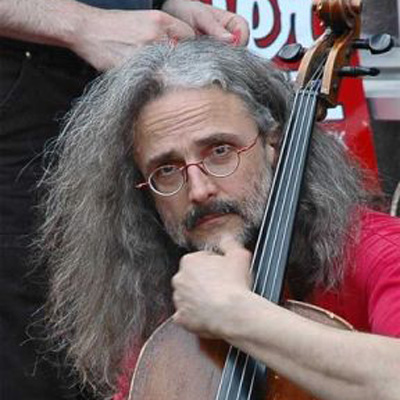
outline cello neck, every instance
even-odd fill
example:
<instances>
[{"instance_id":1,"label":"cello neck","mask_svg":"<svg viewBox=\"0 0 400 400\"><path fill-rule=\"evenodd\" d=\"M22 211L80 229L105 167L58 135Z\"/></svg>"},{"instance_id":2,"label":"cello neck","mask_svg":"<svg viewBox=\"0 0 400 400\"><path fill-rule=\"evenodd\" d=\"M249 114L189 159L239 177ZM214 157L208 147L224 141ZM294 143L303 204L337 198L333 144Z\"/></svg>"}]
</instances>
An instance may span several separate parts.
<instances>
[{"instance_id":1,"label":"cello neck","mask_svg":"<svg viewBox=\"0 0 400 400\"><path fill-rule=\"evenodd\" d=\"M285 270L290 248L290 244L305 165L315 118L318 93L317 89L299 90L296 94L292 111L285 133L278 162L258 238L252 262L252 269L254 280L253 291L275 303L279 302L284 280ZM216 400L227 400L240 399L255 400L264 399L265 382L267 370L266 366L235 348L231 347L228 353ZM315 86L320 86L318 81Z\"/></svg>"},{"instance_id":2,"label":"cello neck","mask_svg":"<svg viewBox=\"0 0 400 400\"><path fill-rule=\"evenodd\" d=\"M297 90L291 115L284 136L279 159L259 234L253 258L252 267L254 282L253 291L263 297L275 303L279 302L283 286L286 265L288 260L294 224L306 163L309 146L314 124L317 107L317 97L320 81L315 81L309 88Z\"/></svg>"}]
</instances>

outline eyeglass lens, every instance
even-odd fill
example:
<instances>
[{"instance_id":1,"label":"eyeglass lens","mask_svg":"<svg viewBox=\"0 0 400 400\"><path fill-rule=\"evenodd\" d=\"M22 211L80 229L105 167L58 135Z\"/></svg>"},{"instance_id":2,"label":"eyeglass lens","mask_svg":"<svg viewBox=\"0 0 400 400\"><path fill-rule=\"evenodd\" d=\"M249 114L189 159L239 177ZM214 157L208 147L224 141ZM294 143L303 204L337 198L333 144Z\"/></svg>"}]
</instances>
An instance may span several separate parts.
<instances>
[{"instance_id":1,"label":"eyeglass lens","mask_svg":"<svg viewBox=\"0 0 400 400\"><path fill-rule=\"evenodd\" d=\"M186 179L186 169L190 166L195 165L199 167L203 166L206 172L211 175L217 177L224 177L228 176L234 172L238 166L239 162L239 155L237 149L231 146L225 145L224 149L214 150L201 161L200 162L181 167L170 165L163 166L155 170L151 175L149 180L152 188L158 192L164 194L169 194L176 193L183 185Z\"/></svg>"}]
</instances>

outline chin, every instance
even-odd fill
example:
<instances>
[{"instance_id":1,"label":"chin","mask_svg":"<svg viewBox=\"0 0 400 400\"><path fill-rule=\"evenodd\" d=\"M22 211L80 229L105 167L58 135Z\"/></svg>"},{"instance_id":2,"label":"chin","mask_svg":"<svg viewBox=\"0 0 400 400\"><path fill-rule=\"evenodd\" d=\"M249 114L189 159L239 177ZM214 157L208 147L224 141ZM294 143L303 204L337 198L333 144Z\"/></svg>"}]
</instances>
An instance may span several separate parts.
<instances>
[{"instance_id":1,"label":"chin","mask_svg":"<svg viewBox=\"0 0 400 400\"><path fill-rule=\"evenodd\" d=\"M223 253L220 248L220 243L222 238L228 235L234 237L237 241L245 246L245 242L243 241L244 237L243 233L238 230L236 232L232 230L224 230L224 231L211 234L204 238L198 237L188 239L189 246L189 250L204 251L212 251L221 254Z\"/></svg>"},{"instance_id":2,"label":"chin","mask_svg":"<svg viewBox=\"0 0 400 400\"><path fill-rule=\"evenodd\" d=\"M238 221L236 218L226 223L212 226L209 224L208 229L202 229L206 227L201 225L200 229L193 229L193 231L180 231L180 235L173 234L174 232L169 232L172 239L178 246L190 252L197 251L211 251L219 253L222 253L220 249L220 242L223 236L232 236L248 250L253 252L258 235L259 228L251 224L243 224L242 220Z\"/></svg>"},{"instance_id":3,"label":"chin","mask_svg":"<svg viewBox=\"0 0 400 400\"><path fill-rule=\"evenodd\" d=\"M204 238L198 237L187 239L191 250L206 250L215 251L221 254L220 247L220 242L223 237L228 235L234 237L235 240L248 250L253 252L257 241L259 231L259 227L253 226L247 226L238 228L234 229L229 229L218 232L211 234Z\"/></svg>"}]
</instances>

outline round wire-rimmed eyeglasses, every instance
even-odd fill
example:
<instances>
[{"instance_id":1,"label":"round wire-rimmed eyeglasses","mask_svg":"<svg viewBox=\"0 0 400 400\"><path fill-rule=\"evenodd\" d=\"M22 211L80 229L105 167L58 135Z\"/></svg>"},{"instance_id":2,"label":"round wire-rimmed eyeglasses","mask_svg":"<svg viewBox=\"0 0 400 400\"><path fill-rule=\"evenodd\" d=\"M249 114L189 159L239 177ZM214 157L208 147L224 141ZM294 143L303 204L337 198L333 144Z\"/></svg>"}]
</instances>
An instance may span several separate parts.
<instances>
[{"instance_id":1,"label":"round wire-rimmed eyeglasses","mask_svg":"<svg viewBox=\"0 0 400 400\"><path fill-rule=\"evenodd\" d=\"M259 136L258 134L250 145L243 147L239 147L229 144L221 144L214 146L204 158L197 162L186 164L182 166L171 164L163 165L153 170L145 181L136 184L136 189L145 189L149 188L155 193L161 196L171 196L179 192L186 182L188 178L187 173L187 169L192 166L197 166L204 174L219 178L227 177L231 175L238 169L240 162L240 155L254 147Z\"/></svg>"}]
</instances>

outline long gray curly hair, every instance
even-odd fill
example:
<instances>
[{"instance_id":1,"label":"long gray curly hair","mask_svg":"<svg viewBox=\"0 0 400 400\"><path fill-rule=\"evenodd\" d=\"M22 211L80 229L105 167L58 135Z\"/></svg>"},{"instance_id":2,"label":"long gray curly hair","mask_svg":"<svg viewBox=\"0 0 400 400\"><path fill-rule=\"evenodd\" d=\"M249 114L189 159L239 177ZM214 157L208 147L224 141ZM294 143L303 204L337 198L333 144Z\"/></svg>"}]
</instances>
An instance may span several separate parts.
<instances>
[{"instance_id":1,"label":"long gray curly hair","mask_svg":"<svg viewBox=\"0 0 400 400\"><path fill-rule=\"evenodd\" d=\"M291 86L286 77L267 62L244 49L230 46L208 39L181 42L177 44L164 43L143 48L123 66L100 77L77 103L69 115L62 133L49 153L53 160L43 181L47 193L42 203L45 221L41 229L40 251L50 270L51 286L48 308L48 318L57 347L65 350L85 383L89 383L108 397L115 389L116 379L121 372L124 354L133 344L133 337L145 339L160 322L172 312L170 280L176 270L181 252L166 234L149 194L135 189L135 183L142 179L134 160L135 124L143 106L172 88L202 88L215 86L241 97L264 135L282 130L288 117L293 95ZM360 184L360 172L349 160L339 143L329 135L315 132L298 219L292 254L293 279L303 279L306 291L317 283L332 287L340 281L342 270L331 266L344 257L344 244L347 240L349 216L355 205L365 204L367 197Z\"/></svg>"}]
</instances>

